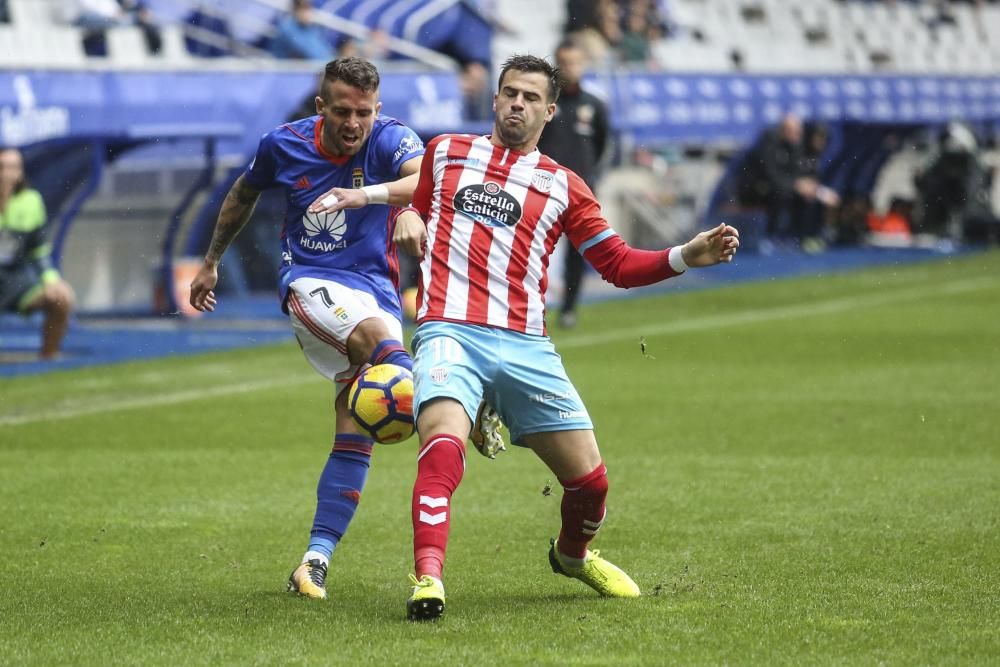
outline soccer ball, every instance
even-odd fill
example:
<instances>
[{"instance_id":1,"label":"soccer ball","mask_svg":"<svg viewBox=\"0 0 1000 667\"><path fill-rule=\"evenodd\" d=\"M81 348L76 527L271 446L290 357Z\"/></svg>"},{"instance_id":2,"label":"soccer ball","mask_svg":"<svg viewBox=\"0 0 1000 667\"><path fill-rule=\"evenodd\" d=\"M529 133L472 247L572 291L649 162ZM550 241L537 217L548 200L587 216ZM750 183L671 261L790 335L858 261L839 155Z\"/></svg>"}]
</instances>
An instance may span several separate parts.
<instances>
[{"instance_id":1,"label":"soccer ball","mask_svg":"<svg viewBox=\"0 0 1000 667\"><path fill-rule=\"evenodd\" d=\"M392 364L378 364L363 371L351 385L348 395L348 405L352 416L357 425L377 442L385 444L402 442L410 437L414 431L412 407L414 390L412 373L405 368Z\"/></svg>"}]
</instances>

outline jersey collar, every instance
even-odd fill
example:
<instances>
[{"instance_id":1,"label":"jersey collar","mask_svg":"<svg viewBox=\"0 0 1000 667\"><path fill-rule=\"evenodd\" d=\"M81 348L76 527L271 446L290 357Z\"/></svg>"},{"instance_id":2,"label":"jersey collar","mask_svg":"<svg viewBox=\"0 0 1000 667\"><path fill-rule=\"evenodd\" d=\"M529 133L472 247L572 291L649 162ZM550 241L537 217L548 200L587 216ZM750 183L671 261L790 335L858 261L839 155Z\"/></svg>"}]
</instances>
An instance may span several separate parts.
<instances>
[{"instance_id":1,"label":"jersey collar","mask_svg":"<svg viewBox=\"0 0 1000 667\"><path fill-rule=\"evenodd\" d=\"M321 117L317 119L314 129L314 144L318 154L325 159L334 164L341 166L347 163L352 156L348 155L336 156L326 151L322 145L322 131L324 119Z\"/></svg>"}]
</instances>

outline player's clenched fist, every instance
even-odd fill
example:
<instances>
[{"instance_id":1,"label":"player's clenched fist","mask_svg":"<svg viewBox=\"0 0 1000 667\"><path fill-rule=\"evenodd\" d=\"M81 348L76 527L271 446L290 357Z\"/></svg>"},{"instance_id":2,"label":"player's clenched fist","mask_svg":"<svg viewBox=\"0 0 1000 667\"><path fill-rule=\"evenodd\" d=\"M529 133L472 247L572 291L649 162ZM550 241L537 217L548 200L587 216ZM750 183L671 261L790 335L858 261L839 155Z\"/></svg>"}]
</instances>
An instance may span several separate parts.
<instances>
[{"instance_id":1,"label":"player's clenched fist","mask_svg":"<svg viewBox=\"0 0 1000 667\"><path fill-rule=\"evenodd\" d=\"M724 223L722 223L716 227L698 234L682 248L682 256L686 264L691 267L700 267L711 266L723 262L731 262L739 246L739 234L737 229Z\"/></svg>"}]
</instances>

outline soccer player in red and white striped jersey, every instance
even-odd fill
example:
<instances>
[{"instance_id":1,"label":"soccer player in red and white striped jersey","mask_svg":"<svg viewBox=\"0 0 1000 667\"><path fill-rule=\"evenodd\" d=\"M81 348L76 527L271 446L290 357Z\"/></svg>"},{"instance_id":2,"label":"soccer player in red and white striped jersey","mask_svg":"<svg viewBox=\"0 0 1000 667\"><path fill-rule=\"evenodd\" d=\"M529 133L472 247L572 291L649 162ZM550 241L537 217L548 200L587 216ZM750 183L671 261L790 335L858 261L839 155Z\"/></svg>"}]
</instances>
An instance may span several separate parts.
<instances>
[{"instance_id":1,"label":"soccer player in red and white striped jersey","mask_svg":"<svg viewBox=\"0 0 1000 667\"><path fill-rule=\"evenodd\" d=\"M536 145L545 123L552 119L559 88L558 71L541 58L514 55L503 66L495 99L496 119L492 136L442 135L427 145L413 202L415 210L401 216L420 215L427 225L427 244L420 267L414 371L416 385L415 408L420 445L412 505L416 577L408 606L409 619L435 619L443 613L445 597L441 579L449 530L452 496L465 471L465 441L483 395L509 428L512 443L531 448L564 486L559 537L551 542L549 558L553 571L582 581L607 597L635 597L641 591L626 573L586 548L604 521L608 480L591 421L546 333L544 300L549 257L563 233L607 281L624 288L652 284L683 273L686 269L731 261L739 245L737 230L724 224L699 234L685 245L657 251L631 249L608 225L592 192L579 176L538 152Z\"/></svg>"}]
</instances>

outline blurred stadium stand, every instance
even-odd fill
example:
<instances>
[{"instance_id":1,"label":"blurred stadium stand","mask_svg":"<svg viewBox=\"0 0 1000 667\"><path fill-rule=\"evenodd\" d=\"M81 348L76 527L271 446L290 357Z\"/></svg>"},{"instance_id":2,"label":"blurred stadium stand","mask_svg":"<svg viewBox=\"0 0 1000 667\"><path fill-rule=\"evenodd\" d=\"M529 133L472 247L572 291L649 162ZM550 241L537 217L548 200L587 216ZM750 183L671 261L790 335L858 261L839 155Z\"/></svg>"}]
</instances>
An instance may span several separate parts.
<instances>
[{"instance_id":1,"label":"blurred stadium stand","mask_svg":"<svg viewBox=\"0 0 1000 667\"><path fill-rule=\"evenodd\" d=\"M608 101L617 138L617 160L600 191L607 215L624 234L641 246L675 241L718 213L727 202L723 176L729 159L787 111L831 125L833 141L823 164L844 188L875 193L879 202L905 186L905 168L882 173L884 164L900 165L899 148L919 151L935 128L955 119L966 121L983 137L994 137L1000 117L1000 39L1000 5L949 5L946 19L927 3L818 0L671 0L662 4L667 37L652 41L647 62L621 64L610 61L587 82ZM73 25L62 0L7 0L11 22L0 26L0 143L25 147L29 173L59 222L57 244L64 273L77 290L82 311L147 313L172 308L169 291L174 258L199 254L225 185L247 161L261 133L293 115L315 88L318 63L273 60L266 49L275 22L287 9L287 0L146 0L162 29L163 49L150 55L138 26L114 27L107 32L107 56L86 56L83 29ZM459 69L467 62L488 63L493 72L510 52L552 53L568 20L562 0L316 0L316 22L327 30L333 46L348 39L382 48L384 113L401 118L426 137L444 131L488 132L489 124L465 119ZM220 288L242 293L271 287L245 273L225 276ZM263 203L258 218L274 210Z\"/></svg>"}]
</instances>

